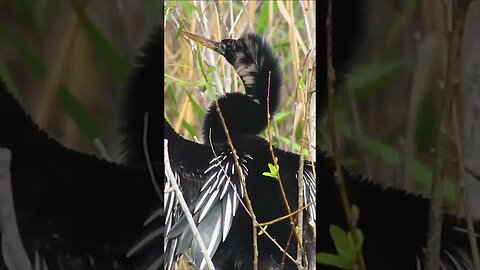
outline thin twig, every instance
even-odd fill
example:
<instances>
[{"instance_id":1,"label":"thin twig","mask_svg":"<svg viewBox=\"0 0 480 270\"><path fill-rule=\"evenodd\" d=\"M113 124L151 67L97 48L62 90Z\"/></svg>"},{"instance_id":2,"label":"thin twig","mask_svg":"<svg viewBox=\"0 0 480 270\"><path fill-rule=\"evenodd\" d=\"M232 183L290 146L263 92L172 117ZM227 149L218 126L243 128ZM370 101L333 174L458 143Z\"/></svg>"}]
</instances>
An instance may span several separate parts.
<instances>
[{"instance_id":1,"label":"thin twig","mask_svg":"<svg viewBox=\"0 0 480 270\"><path fill-rule=\"evenodd\" d=\"M327 119L330 138L335 169L335 175L336 183L339 189L340 197L348 225L353 237L354 242L358 243L357 231L355 222L351 212L351 205L348 196L346 187L344 180L339 158L339 147L337 141L337 137L334 118L333 99L334 96L335 74L332 61L332 0L328 0L328 5L326 23L326 46L327 50L326 54L327 60L327 68L328 100L328 110ZM360 270L365 270L366 268L365 262L361 250L358 250L358 261Z\"/></svg>"},{"instance_id":2,"label":"thin twig","mask_svg":"<svg viewBox=\"0 0 480 270\"><path fill-rule=\"evenodd\" d=\"M469 203L469 198L468 193L465 187L465 179L464 177L465 173L464 158L462 148L462 142L460 136L458 121L458 106L456 106L458 99L455 99L452 106L452 121L455 138L455 145L458 163L457 162L458 176L459 184L462 203L465 214L465 220L467 225L468 237L473 260L475 270L480 270L480 266L479 253L475 235L475 230L473 220Z\"/></svg>"},{"instance_id":3,"label":"thin twig","mask_svg":"<svg viewBox=\"0 0 480 270\"><path fill-rule=\"evenodd\" d=\"M304 169L304 159L303 151L306 147L304 146L310 142L309 137L310 134L309 129L309 125L308 116L310 112L310 108L311 96L313 93L311 94L306 91L302 91L306 94L305 100L304 113L303 121L304 121L303 131L302 142L300 150L300 157L298 175L297 179L298 189L298 207L302 209L305 194L304 193L304 183L303 179ZM297 254L297 260L300 264L303 257L307 263L306 254L303 248L303 212L301 211L298 215L298 221L297 219L298 227L298 234L302 245L298 245Z\"/></svg>"},{"instance_id":4,"label":"thin twig","mask_svg":"<svg viewBox=\"0 0 480 270\"><path fill-rule=\"evenodd\" d=\"M364 171L366 172L366 175L372 175L372 171L367 157L365 144L364 135L362 128L362 125L358 111L357 105L354 96L352 88L350 84L350 79L348 75L346 78L346 88L344 89L347 95L348 106L348 111L350 115L353 126L352 130L353 132L353 139L356 145L357 150L359 154L361 163Z\"/></svg>"},{"instance_id":5,"label":"thin twig","mask_svg":"<svg viewBox=\"0 0 480 270\"><path fill-rule=\"evenodd\" d=\"M453 119L458 157L459 182L467 226L468 235L474 266L476 270L480 270L480 261L478 248L473 224L472 213L477 206L473 204L474 200L469 196L477 196L478 189L468 186L469 181L475 181L468 173L468 164L478 164L479 150L480 143L478 143L479 117L475 112L479 107L480 87L478 75L480 64L480 54L477 49L480 44L480 12L480 0L474 0L468 6L464 21L464 25L461 49L461 80L462 88L466 96L464 106L457 106L460 99L460 92L457 92L457 99L454 101L452 113L454 113ZM459 125L457 121L459 115L463 115L463 130L464 128L463 140L460 139ZM463 107L463 111L459 109Z\"/></svg>"},{"instance_id":6,"label":"thin twig","mask_svg":"<svg viewBox=\"0 0 480 270\"><path fill-rule=\"evenodd\" d=\"M280 246L272 236L270 236L270 234L262 228L261 228L259 223L257 221L256 226L259 227L261 231L262 230L267 237L278 247L280 251L288 257L294 263L295 263L295 259L289 254L288 253L284 248ZM239 198L240 202L240 203L247 213L248 214L252 217L247 207L238 193L238 191L235 195ZM229 182L232 186L233 188L233 183ZM293 212L292 214L294 214ZM266 225L268 225L267 223Z\"/></svg>"},{"instance_id":7,"label":"thin twig","mask_svg":"<svg viewBox=\"0 0 480 270\"><path fill-rule=\"evenodd\" d=\"M145 157L148 170L152 183L160 199L160 201L163 201L163 195L161 189L158 184L156 180L150 157L148 150L148 127L149 115L147 111L144 115L144 120L143 141L143 150Z\"/></svg>"},{"instance_id":8,"label":"thin twig","mask_svg":"<svg viewBox=\"0 0 480 270\"><path fill-rule=\"evenodd\" d=\"M292 216L291 215L292 212L285 193L280 174L279 172L276 178L279 185L284 202L287 209L290 222L292 229L295 234L297 241L298 248L303 254L304 252L302 242L302 238L301 236L295 227L295 224ZM272 142L270 127L270 105L269 107L270 99L270 87L271 71L269 71L268 81L267 88L267 132L269 148L273 162L274 166L278 168L278 162L276 157L274 153ZM302 264L298 260L298 255L296 263L298 268L302 268ZM302 182L300 180L301 175L298 175L297 180L298 182ZM298 206L301 207L301 204ZM299 214L301 215L301 211ZM303 195L303 188L302 193Z\"/></svg>"},{"instance_id":9,"label":"thin twig","mask_svg":"<svg viewBox=\"0 0 480 270\"><path fill-rule=\"evenodd\" d=\"M198 243L201 251L204 257L206 264L209 269L215 269L205 245L197 228L194 221L187 204L177 184L176 179L170 165L170 162L168 152L168 140L164 138L164 155L165 173L167 181L169 181L175 192L175 194L182 209L192 231L194 236Z\"/></svg>"},{"instance_id":10,"label":"thin twig","mask_svg":"<svg viewBox=\"0 0 480 270\"><path fill-rule=\"evenodd\" d=\"M245 200L247 204L248 209L252 218L253 234L253 246L254 256L253 260L254 270L258 269L258 255L257 232L257 224L258 224L248 193L245 178L242 170L239 164L238 157L236 150L233 145L226 123L217 100L215 100L216 111L219 115L220 120L224 129L227 140L227 144L228 144L231 150L234 161L235 168L241 180L241 183L245 192Z\"/></svg>"},{"instance_id":11,"label":"thin twig","mask_svg":"<svg viewBox=\"0 0 480 270\"><path fill-rule=\"evenodd\" d=\"M260 230L276 245L284 255L290 259L293 263L295 263L295 259L284 249L280 246L274 238L265 230L261 227L260 226Z\"/></svg>"},{"instance_id":12,"label":"thin twig","mask_svg":"<svg viewBox=\"0 0 480 270\"><path fill-rule=\"evenodd\" d=\"M310 206L316 203L314 201L300 208L289 214L275 219L267 222L258 223L258 226L263 226L270 225L275 223L293 216L296 214L301 212L306 209Z\"/></svg>"},{"instance_id":13,"label":"thin twig","mask_svg":"<svg viewBox=\"0 0 480 270\"><path fill-rule=\"evenodd\" d=\"M426 269L431 270L437 270L440 266L440 260L441 238L443 211L442 204L443 206L443 179L440 177L443 170L444 164L447 158L444 147L444 130L446 115L450 109L457 82L454 78L458 69L456 65L458 64L456 60L458 54L459 44L456 37L459 33L460 25L457 20L461 18L456 14L456 10L453 10L449 13L452 14L452 20L455 24L452 28L447 21L446 32L446 39L448 48L446 57L447 61L445 76L445 88L439 87L439 92L443 94L441 102L439 118L436 124L435 131L437 135L435 146L434 165L432 176L431 196L429 218L429 229L427 242L426 259ZM449 8L445 7L446 15ZM455 4L451 7L455 9Z\"/></svg>"}]
</instances>

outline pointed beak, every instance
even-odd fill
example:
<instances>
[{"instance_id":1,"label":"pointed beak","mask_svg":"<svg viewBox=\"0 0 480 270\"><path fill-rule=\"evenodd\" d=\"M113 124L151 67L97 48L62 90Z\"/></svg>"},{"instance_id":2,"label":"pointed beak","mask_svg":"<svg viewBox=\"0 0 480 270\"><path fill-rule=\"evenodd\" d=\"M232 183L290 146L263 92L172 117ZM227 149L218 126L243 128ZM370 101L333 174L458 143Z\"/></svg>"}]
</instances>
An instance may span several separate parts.
<instances>
[{"instance_id":1,"label":"pointed beak","mask_svg":"<svg viewBox=\"0 0 480 270\"><path fill-rule=\"evenodd\" d=\"M183 35L192 40L196 42L197 42L203 46L213 50L218 53L222 54L223 55L225 53L223 49L222 50L223 47L221 42L216 42L206 38L184 31L183 34Z\"/></svg>"}]
</instances>

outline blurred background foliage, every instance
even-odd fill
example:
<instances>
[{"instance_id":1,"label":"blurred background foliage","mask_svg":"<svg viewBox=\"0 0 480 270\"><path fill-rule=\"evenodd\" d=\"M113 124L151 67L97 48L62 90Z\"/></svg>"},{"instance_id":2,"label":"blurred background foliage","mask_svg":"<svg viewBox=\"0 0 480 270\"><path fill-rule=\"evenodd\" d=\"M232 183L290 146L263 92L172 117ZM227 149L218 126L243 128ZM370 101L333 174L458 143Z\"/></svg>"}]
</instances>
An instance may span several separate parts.
<instances>
[{"instance_id":1,"label":"blurred background foliage","mask_svg":"<svg viewBox=\"0 0 480 270\"><path fill-rule=\"evenodd\" d=\"M201 120L207 107L216 96L226 92L243 91L243 87L231 68L222 58L196 46L179 35L180 28L214 39L235 38L252 31L264 35L279 57L284 78L283 100L272 129L274 144L296 152L300 151L305 93L315 88L315 49L315 25L323 22L315 22L315 2L299 1L238 1L232 2L133 0L84 1L74 0L0 0L0 74L40 125L67 146L87 152L100 154L91 142L96 138L101 138L110 153L116 156L119 138L115 136L122 96L134 56L154 26L163 24L165 28L165 73L164 77L165 115L175 129L188 138L200 140ZM434 128L438 113L441 91L437 91L443 65L436 52L442 51L432 34L446 21L437 0L371 0L364 42L359 45L359 53L347 86L337 97L335 114L342 147L342 163L355 171L364 173L385 184L421 191L428 191L432 170L432 148L436 136ZM310 142L309 146L330 150L325 118L320 116L313 131L309 135L316 133L317 139ZM448 198L456 197L457 188L452 179L456 179L455 160L445 166L445 174L449 179L445 190ZM311 123L316 109L313 104L308 119ZM446 145L448 149L453 149L454 143Z\"/></svg>"},{"instance_id":2,"label":"blurred background foliage","mask_svg":"<svg viewBox=\"0 0 480 270\"><path fill-rule=\"evenodd\" d=\"M130 68L139 47L154 27L160 24L162 16L161 10L162 3L156 0L106 1L21 0L17 1L0 1L0 74L7 82L9 86L20 98L25 108L41 126L67 146L87 152L98 153L92 143L95 138L101 138L114 155L119 138L114 137L118 121L117 117Z\"/></svg>"}]
</instances>

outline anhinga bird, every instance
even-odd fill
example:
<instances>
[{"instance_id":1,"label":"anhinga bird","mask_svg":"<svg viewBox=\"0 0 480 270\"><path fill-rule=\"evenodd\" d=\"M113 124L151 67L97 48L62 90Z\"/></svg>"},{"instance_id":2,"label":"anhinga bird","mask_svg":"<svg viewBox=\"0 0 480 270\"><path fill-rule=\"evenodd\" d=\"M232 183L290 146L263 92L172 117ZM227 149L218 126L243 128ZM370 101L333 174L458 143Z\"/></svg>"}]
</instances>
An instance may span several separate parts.
<instances>
[{"instance_id":1,"label":"anhinga bird","mask_svg":"<svg viewBox=\"0 0 480 270\"><path fill-rule=\"evenodd\" d=\"M244 197L244 190L234 166L233 155L227 143L224 127L217 112L217 103L213 102L208 109L202 131L204 144L196 144L179 136L166 121L164 137L172 141L169 150L173 171L178 175L169 181L177 181L183 190L191 212L203 238L215 265L221 269L236 269L251 268L253 259L251 232L252 228L251 218L243 208L237 209L239 204L238 200ZM282 79L277 60L270 47L260 35L248 34L238 39L227 39L217 42L186 32L185 36L222 55L233 67L243 83L246 93L229 93L218 98L218 105L237 154L245 179L248 192L251 196L254 212L259 221L271 220L288 214L277 183L261 174L268 170L268 164L273 163L267 141L256 136L267 127L267 107L272 117L279 104L281 91ZM166 194L165 201L166 226L165 253L167 267L171 267L180 254L190 248L196 268L203 268L206 262L173 194ZM340 21L346 18L355 19L361 13L360 6L353 1L342 1L334 7L334 33L334 44L341 49L335 51L334 63L339 75L343 75L347 69L347 62L351 59L353 46L352 41L360 28L353 23L344 23ZM280 174L289 204L295 210L298 202L298 181L299 156L276 148L274 152L280 166ZM300 181L304 181L305 205L312 204L305 213L305 224L311 224L304 231L311 234L316 218L314 210L316 179L312 164L305 161L305 169ZM284 256L280 250L267 237L259 237L259 267L274 268L280 265ZM292 255L296 248L295 239L287 245L291 229L288 219L270 226L268 230L282 247L288 246L287 252ZM283 267L291 268L296 266L288 259ZM306 235L310 245L314 240L312 235ZM325 100L325 91L321 91L321 100ZM342 76L338 76L340 83Z\"/></svg>"},{"instance_id":2,"label":"anhinga bird","mask_svg":"<svg viewBox=\"0 0 480 270\"><path fill-rule=\"evenodd\" d=\"M214 103L209 107L203 127L204 144L198 144L187 140L175 133L169 124L165 123L165 137L170 141L169 153L173 170L177 177L169 180L179 182L194 219L215 266L221 269L248 269L253 267L252 221L246 210L240 204L245 192L249 193L254 212L259 222L270 221L288 214L279 184L271 178L261 174L269 170L268 164L273 162L267 141L256 135L267 127L267 107L272 117L278 105L282 80L277 61L267 42L260 35L250 34L238 39L225 39L220 42L216 42L185 32L186 36L219 53L232 65L244 84L246 94L228 93L218 99L218 104L233 143L246 182L247 192L243 187L238 173L235 169L232 151L227 143L224 129ZM197 268L205 267L203 256L174 195L166 193L165 198L166 231L165 242L165 255L168 267L172 267L175 260L181 253L191 248L192 258ZM297 172L299 168L300 156L278 149L273 149L280 168L280 173L287 199L292 211L298 208L298 193ZM270 239L264 236L258 238L259 268L276 268L281 265L283 254ZM305 170L301 179L304 183L305 205L309 205L304 223L314 227L315 219L314 203L315 199L315 182L311 164L305 161ZM296 242L293 238L288 246L292 228L289 219L269 225L268 231L281 247L289 246L288 253L293 255L296 249ZM285 268L296 267L291 261L285 261Z\"/></svg>"}]
</instances>

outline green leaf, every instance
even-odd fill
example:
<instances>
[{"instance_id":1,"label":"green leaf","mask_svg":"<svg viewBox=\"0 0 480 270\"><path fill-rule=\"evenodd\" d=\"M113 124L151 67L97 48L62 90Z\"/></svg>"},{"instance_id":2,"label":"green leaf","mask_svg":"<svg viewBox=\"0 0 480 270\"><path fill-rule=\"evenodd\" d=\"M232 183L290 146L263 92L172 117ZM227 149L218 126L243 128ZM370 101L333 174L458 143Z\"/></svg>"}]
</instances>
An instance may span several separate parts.
<instances>
[{"instance_id":1,"label":"green leaf","mask_svg":"<svg viewBox=\"0 0 480 270\"><path fill-rule=\"evenodd\" d=\"M342 228L337 225L332 224L329 229L331 237L332 237L335 247L338 253L341 257L349 257L353 250L352 249L353 245L352 247L353 242L351 242L347 234Z\"/></svg>"},{"instance_id":2,"label":"green leaf","mask_svg":"<svg viewBox=\"0 0 480 270\"><path fill-rule=\"evenodd\" d=\"M382 89L382 85L391 82L391 78L401 70L405 65L405 60L398 60L385 63L376 63L370 64L357 68L356 72L352 76L350 82L352 89L354 89L354 94L357 100L362 100L380 89ZM345 107L346 101L338 102Z\"/></svg>"},{"instance_id":3,"label":"green leaf","mask_svg":"<svg viewBox=\"0 0 480 270\"><path fill-rule=\"evenodd\" d=\"M76 0L71 1L71 5L77 16L81 25L83 26L90 40L95 48L98 52L103 61L108 67L114 77L119 83L123 84L127 81L129 72L129 67L127 63L118 52L113 45L101 32L96 26L90 19L87 14L85 10L85 6L84 1Z\"/></svg>"},{"instance_id":4,"label":"green leaf","mask_svg":"<svg viewBox=\"0 0 480 270\"><path fill-rule=\"evenodd\" d=\"M261 7L255 23L256 31L258 33L264 33L266 28L268 27L269 17L269 9L268 5L270 5L270 3L268 2L264 2Z\"/></svg>"},{"instance_id":5,"label":"green leaf","mask_svg":"<svg viewBox=\"0 0 480 270\"><path fill-rule=\"evenodd\" d=\"M259 226L260 229L258 233L259 236L265 233L268 227L268 225L264 225L266 226L261 227L263 226Z\"/></svg>"},{"instance_id":6,"label":"green leaf","mask_svg":"<svg viewBox=\"0 0 480 270\"><path fill-rule=\"evenodd\" d=\"M196 131L187 121L183 120L182 123L182 125L188 132L192 137L196 137L197 133Z\"/></svg>"},{"instance_id":7,"label":"green leaf","mask_svg":"<svg viewBox=\"0 0 480 270\"><path fill-rule=\"evenodd\" d=\"M201 106L198 104L192 96L190 92L186 91L186 94L194 109L199 118L203 119L205 117L205 113Z\"/></svg>"},{"instance_id":8,"label":"green leaf","mask_svg":"<svg viewBox=\"0 0 480 270\"><path fill-rule=\"evenodd\" d=\"M357 242L354 242L353 239L352 231L348 232L348 237L353 245L355 254L361 251L363 244L364 240L364 236L362 231L360 229L356 228L355 230L356 232Z\"/></svg>"},{"instance_id":9,"label":"green leaf","mask_svg":"<svg viewBox=\"0 0 480 270\"><path fill-rule=\"evenodd\" d=\"M169 75L165 74L164 75L165 83L175 82L177 86L182 87L192 85L192 82L180 79L180 78L173 77Z\"/></svg>"},{"instance_id":10,"label":"green leaf","mask_svg":"<svg viewBox=\"0 0 480 270\"><path fill-rule=\"evenodd\" d=\"M364 138L365 148L366 152L373 157L377 158L389 166L398 166L400 159L400 153L391 146L379 140L372 139L365 136ZM415 158L413 158L406 163L406 171L408 176L412 177L420 184L423 189L423 191L428 193L430 190L432 175L432 169ZM459 195L459 188L455 182L449 177L445 177L444 181L443 194L444 198L450 202L456 202ZM339 125L339 129L342 135L351 140L352 136L350 129L350 126L346 125ZM342 121L338 121L338 123L342 123Z\"/></svg>"},{"instance_id":11,"label":"green leaf","mask_svg":"<svg viewBox=\"0 0 480 270\"><path fill-rule=\"evenodd\" d=\"M203 79L204 81L204 86L206 87L207 91L207 92L209 96L212 100L216 99L216 88L214 84Z\"/></svg>"},{"instance_id":12,"label":"green leaf","mask_svg":"<svg viewBox=\"0 0 480 270\"><path fill-rule=\"evenodd\" d=\"M63 108L74 121L81 131L88 139L91 143L95 139L100 137L101 131L100 126L85 108L80 101L71 94L67 87L60 85L60 90L58 93L58 97ZM5 25L0 22L0 35L6 37L14 47L21 58L34 76L43 81L47 75L47 68L36 53L26 45L24 41L13 32Z\"/></svg>"},{"instance_id":13,"label":"green leaf","mask_svg":"<svg viewBox=\"0 0 480 270\"><path fill-rule=\"evenodd\" d=\"M18 55L22 58L23 62L30 70L36 77L43 79L46 77L46 68L40 59L34 51L28 47L22 38L18 36L15 32L10 30L7 25L0 22L0 35L8 40L14 47Z\"/></svg>"},{"instance_id":14,"label":"green leaf","mask_svg":"<svg viewBox=\"0 0 480 270\"><path fill-rule=\"evenodd\" d=\"M284 136L280 135L279 135L277 136L276 136L281 142L287 145L290 145L291 143L290 139ZM293 150L298 153L301 151L301 145L295 142L293 144ZM303 154L306 156L308 156L308 149L303 149Z\"/></svg>"},{"instance_id":15,"label":"green leaf","mask_svg":"<svg viewBox=\"0 0 480 270\"><path fill-rule=\"evenodd\" d=\"M419 152L427 151L432 144L432 138L435 138L435 123L437 123L437 115L435 111L434 91L429 90L425 95L422 100L422 104L419 108L417 115L417 121L415 131L415 138L416 150Z\"/></svg>"},{"instance_id":16,"label":"green leaf","mask_svg":"<svg viewBox=\"0 0 480 270\"><path fill-rule=\"evenodd\" d=\"M352 269L352 268L341 256L334 254L333 254L321 252L317 254L316 259L318 263L332 266L343 269Z\"/></svg>"},{"instance_id":17,"label":"green leaf","mask_svg":"<svg viewBox=\"0 0 480 270\"><path fill-rule=\"evenodd\" d=\"M97 138L101 137L101 131L99 126L92 118L85 109L82 103L77 99L69 92L67 88L63 87L62 86L58 94L59 99L63 107L72 118L75 122L84 135L86 135L90 141L92 141Z\"/></svg>"},{"instance_id":18,"label":"green leaf","mask_svg":"<svg viewBox=\"0 0 480 270\"><path fill-rule=\"evenodd\" d=\"M279 166L278 164L276 165L269 163L268 162L268 166L270 171L268 172L263 172L262 175L265 176L273 178L277 178L279 174Z\"/></svg>"},{"instance_id":19,"label":"green leaf","mask_svg":"<svg viewBox=\"0 0 480 270\"><path fill-rule=\"evenodd\" d=\"M199 45L196 51L196 54L197 62L199 65L203 78L208 82L208 80L206 72L204 67L201 52L200 47Z\"/></svg>"},{"instance_id":20,"label":"green leaf","mask_svg":"<svg viewBox=\"0 0 480 270\"><path fill-rule=\"evenodd\" d=\"M303 91L306 89L305 81L304 83L303 77L299 82L299 88L302 92Z\"/></svg>"},{"instance_id":21,"label":"green leaf","mask_svg":"<svg viewBox=\"0 0 480 270\"><path fill-rule=\"evenodd\" d=\"M292 111L287 111L289 112L281 112L276 114L273 119L276 124L280 123L285 120L290 116L294 114L293 113Z\"/></svg>"},{"instance_id":22,"label":"green leaf","mask_svg":"<svg viewBox=\"0 0 480 270\"><path fill-rule=\"evenodd\" d=\"M383 160L387 164L393 166L399 165L400 155L397 150L386 144L380 141L366 138L365 143L368 153L378 158ZM430 191L431 182L432 176L432 169L422 163L416 159L412 159L407 162L406 166L406 170L409 175L414 177L417 182L421 184L427 192ZM455 202L458 198L459 190L458 186L453 181L451 178L445 177L444 186L443 188L444 192L443 197L451 202Z\"/></svg>"},{"instance_id":23,"label":"green leaf","mask_svg":"<svg viewBox=\"0 0 480 270\"><path fill-rule=\"evenodd\" d=\"M180 25L176 33L175 37L177 38L181 36L185 30L183 25L184 24Z\"/></svg>"}]
</instances>

